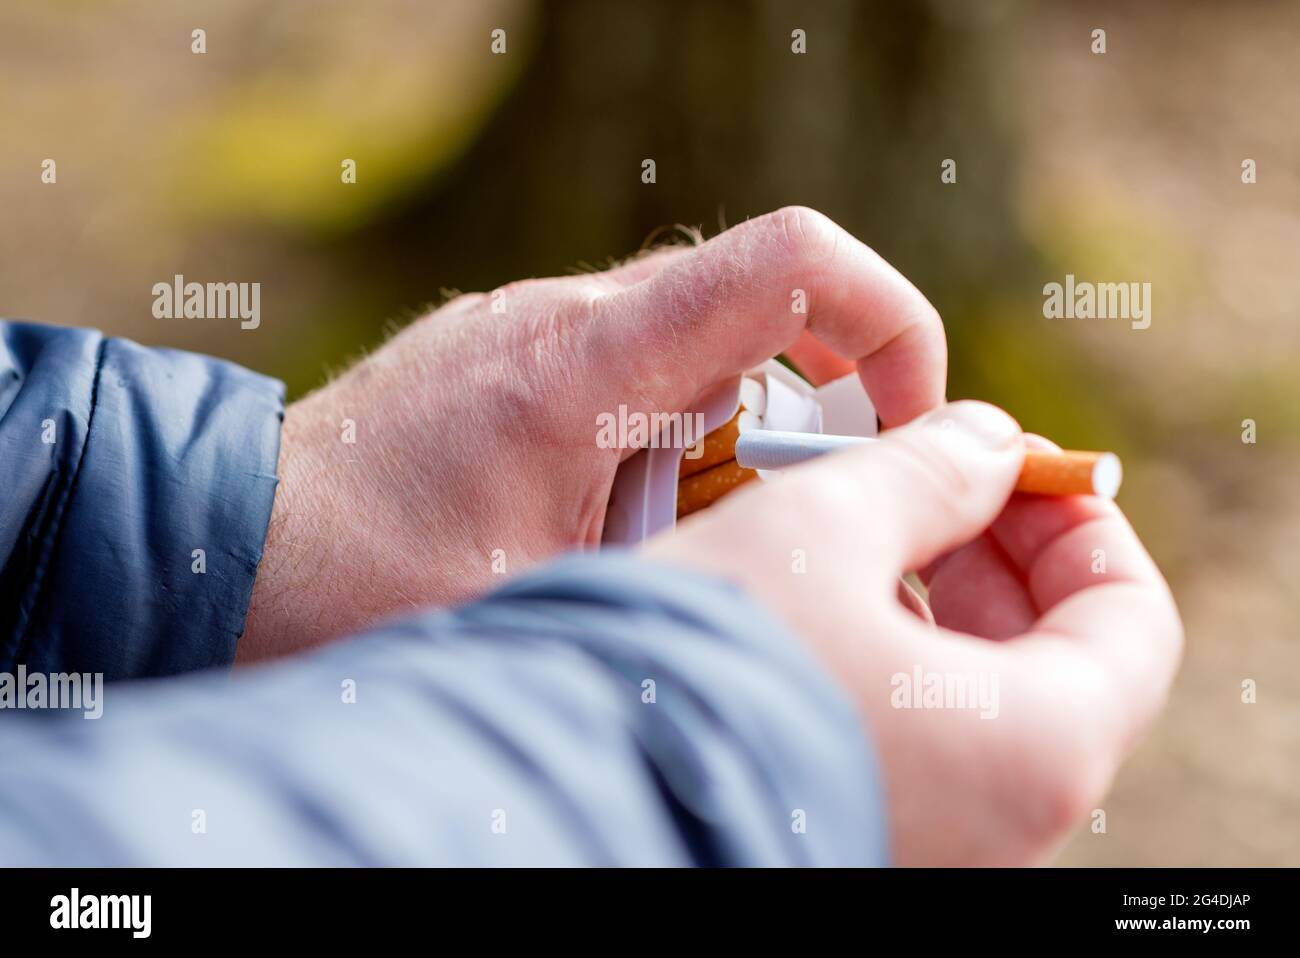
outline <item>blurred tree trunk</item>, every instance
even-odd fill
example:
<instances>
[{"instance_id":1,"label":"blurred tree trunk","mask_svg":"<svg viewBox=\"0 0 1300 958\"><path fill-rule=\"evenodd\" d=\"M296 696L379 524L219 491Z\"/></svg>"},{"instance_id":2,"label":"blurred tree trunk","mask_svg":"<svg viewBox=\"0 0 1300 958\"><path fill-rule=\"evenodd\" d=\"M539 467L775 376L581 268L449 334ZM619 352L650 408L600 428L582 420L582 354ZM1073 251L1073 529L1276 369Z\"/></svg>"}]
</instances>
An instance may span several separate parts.
<instances>
[{"instance_id":1,"label":"blurred tree trunk","mask_svg":"<svg viewBox=\"0 0 1300 958\"><path fill-rule=\"evenodd\" d=\"M1010 215L1011 154L998 96L1001 33L994 23L939 17L940 4L828 2L807 4L684 2L629 4L581 0L542 6L543 31L531 66L484 136L451 173L430 184L426 196L347 244L368 258L385 249L399 296L410 302L440 286L486 289L517 276L563 272L582 262L597 264L635 249L655 227L676 222L704 226L706 233L788 203L819 207L892 261L938 302L957 302L998 262L1002 270L1021 253ZM940 183L940 163L957 159L958 184ZM657 183L642 184L640 166L647 157L656 161ZM791 31L807 31L807 54L792 53Z\"/></svg>"}]
</instances>

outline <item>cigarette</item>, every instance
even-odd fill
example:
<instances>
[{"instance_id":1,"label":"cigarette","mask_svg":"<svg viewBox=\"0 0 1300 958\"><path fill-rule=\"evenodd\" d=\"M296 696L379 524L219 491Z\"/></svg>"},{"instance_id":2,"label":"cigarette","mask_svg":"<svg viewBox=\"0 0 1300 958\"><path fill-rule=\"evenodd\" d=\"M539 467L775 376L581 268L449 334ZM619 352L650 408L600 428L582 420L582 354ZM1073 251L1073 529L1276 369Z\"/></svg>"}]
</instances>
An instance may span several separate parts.
<instances>
[{"instance_id":1,"label":"cigarette","mask_svg":"<svg viewBox=\"0 0 1300 958\"><path fill-rule=\"evenodd\" d=\"M679 480L688 478L727 461L735 459L735 445L742 428L742 416L750 420L754 417L746 417L746 411L743 405L733 418L701 439L702 448L700 457L691 458L692 447L684 454L679 466Z\"/></svg>"},{"instance_id":2,"label":"cigarette","mask_svg":"<svg viewBox=\"0 0 1300 958\"><path fill-rule=\"evenodd\" d=\"M711 504L744 483L757 478L757 472L742 467L733 459L678 481L676 516L680 519Z\"/></svg>"},{"instance_id":3,"label":"cigarette","mask_svg":"<svg viewBox=\"0 0 1300 958\"><path fill-rule=\"evenodd\" d=\"M1092 495L1114 500L1122 483L1122 465L1118 456L1110 452L1080 451L1069 450L1055 451L1027 449L1022 469L1015 487L1017 491L1046 495Z\"/></svg>"},{"instance_id":4,"label":"cigarette","mask_svg":"<svg viewBox=\"0 0 1300 958\"><path fill-rule=\"evenodd\" d=\"M1115 498L1122 482L1122 465L1115 453L1084 451L1054 451L1026 449L1023 467L1015 487L1016 491L1045 495L1093 495L1109 499ZM738 465L750 469L774 470L793 466L834 450L874 441L870 438L767 430L750 430L741 433L736 441L735 454Z\"/></svg>"}]
</instances>

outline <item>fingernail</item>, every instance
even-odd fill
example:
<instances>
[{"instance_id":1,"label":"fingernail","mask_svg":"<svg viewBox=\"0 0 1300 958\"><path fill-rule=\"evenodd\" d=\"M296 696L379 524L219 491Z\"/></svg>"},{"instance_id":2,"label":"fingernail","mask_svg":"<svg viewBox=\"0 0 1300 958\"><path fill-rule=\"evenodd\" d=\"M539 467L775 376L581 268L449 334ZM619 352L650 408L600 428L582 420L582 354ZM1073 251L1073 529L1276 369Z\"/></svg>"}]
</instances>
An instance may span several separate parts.
<instances>
[{"instance_id":1,"label":"fingernail","mask_svg":"<svg viewBox=\"0 0 1300 958\"><path fill-rule=\"evenodd\" d=\"M1055 452L1061 452L1062 448L1054 442L1040 435L1033 433L1024 433L1024 442L1027 449L1040 449Z\"/></svg>"},{"instance_id":2,"label":"fingernail","mask_svg":"<svg viewBox=\"0 0 1300 958\"><path fill-rule=\"evenodd\" d=\"M930 414L930 422L942 429L955 429L991 448L1000 449L1006 447L1019 440L1021 428L1008 414L994 406L979 401L961 401L939 408Z\"/></svg>"}]
</instances>

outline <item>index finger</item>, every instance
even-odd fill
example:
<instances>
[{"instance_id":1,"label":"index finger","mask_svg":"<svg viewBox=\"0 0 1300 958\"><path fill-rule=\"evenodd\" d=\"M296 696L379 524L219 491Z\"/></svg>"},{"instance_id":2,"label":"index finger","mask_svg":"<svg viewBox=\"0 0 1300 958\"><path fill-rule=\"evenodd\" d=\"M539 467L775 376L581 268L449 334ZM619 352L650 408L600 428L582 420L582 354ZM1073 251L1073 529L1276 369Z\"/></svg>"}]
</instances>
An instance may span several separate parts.
<instances>
[{"instance_id":1,"label":"index finger","mask_svg":"<svg viewBox=\"0 0 1300 958\"><path fill-rule=\"evenodd\" d=\"M709 386L765 361L795 343L806 328L837 355L854 362L885 426L901 425L942 402L945 391L947 348L938 314L918 290L882 258L817 211L792 206L743 223L668 262L662 270L640 283L594 299L592 335L599 368L617 368L629 399L650 412L683 409Z\"/></svg>"}]
</instances>

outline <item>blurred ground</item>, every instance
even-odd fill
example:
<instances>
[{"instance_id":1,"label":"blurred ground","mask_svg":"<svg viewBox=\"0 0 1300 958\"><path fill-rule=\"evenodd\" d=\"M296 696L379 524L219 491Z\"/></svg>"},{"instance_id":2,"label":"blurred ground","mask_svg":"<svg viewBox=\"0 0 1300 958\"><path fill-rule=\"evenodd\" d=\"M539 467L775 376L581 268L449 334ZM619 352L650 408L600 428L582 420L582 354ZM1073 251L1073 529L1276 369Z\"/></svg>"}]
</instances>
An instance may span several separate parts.
<instances>
[{"instance_id":1,"label":"blurred ground","mask_svg":"<svg viewBox=\"0 0 1300 958\"><path fill-rule=\"evenodd\" d=\"M952 343L951 395L989 398L1067 446L1118 449L1129 472L1121 501L1171 579L1188 624L1188 658L1169 711L1116 783L1104 836L1081 830L1060 859L1067 864L1300 864L1300 673L1296 576L1300 558L1300 166L1300 4L1268 3L809 2L455 2L308 0L128 0L113 5L10 0L0 7L0 314L102 328L150 343L216 352L283 378L297 395L448 289L485 289L517 277L564 272L629 252L661 224L726 224L793 202L819 207L894 262L941 308ZM152 319L152 284L181 272L187 279L262 282L262 328ZM1043 319L1041 286L1069 273L1083 280L1152 282L1153 325ZM489 54L489 30L507 29L508 55ZM358 160L357 185L338 183L342 158ZM790 54L792 28L808 30L808 55ZM939 162L958 159L958 183L940 184ZM39 182L43 158L58 160L58 185ZM658 183L640 183L642 158L656 158ZM1241 160L1258 161L1258 184L1241 184ZM207 29L207 54L189 52L194 27ZM1240 442L1244 418L1258 420L1258 444ZM1089 52L1093 28L1107 29L1107 53ZM1240 703L1242 680L1258 682L1258 704Z\"/></svg>"}]
</instances>

